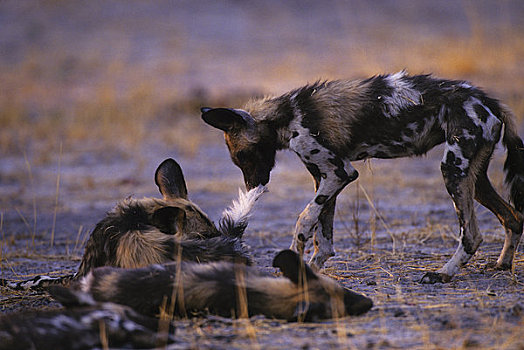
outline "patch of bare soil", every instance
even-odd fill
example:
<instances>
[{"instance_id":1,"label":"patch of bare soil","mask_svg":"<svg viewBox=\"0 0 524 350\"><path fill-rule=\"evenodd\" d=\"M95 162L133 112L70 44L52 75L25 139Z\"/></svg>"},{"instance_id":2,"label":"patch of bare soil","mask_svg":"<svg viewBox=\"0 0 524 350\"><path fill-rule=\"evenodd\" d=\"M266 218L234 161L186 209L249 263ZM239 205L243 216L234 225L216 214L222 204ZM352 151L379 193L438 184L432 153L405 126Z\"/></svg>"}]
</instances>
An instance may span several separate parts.
<instances>
[{"instance_id":1,"label":"patch of bare soil","mask_svg":"<svg viewBox=\"0 0 524 350\"><path fill-rule=\"evenodd\" d=\"M440 178L438 167L441 149L436 149L424 158L381 161L357 164L361 177L341 194L336 217L335 238L336 256L329 260L323 272L347 286L372 298L375 305L369 313L363 316L310 324L299 324L257 317L246 320L233 320L214 317L177 320L176 344L171 348L257 348L322 348L331 347L360 348L518 348L524 346L520 333L523 327L524 273L522 248L517 252L514 272L500 272L484 268L487 263L496 259L502 246L503 230L494 216L481 207L476 208L485 241L469 264L448 284L425 285L418 283L424 272L434 270L443 265L455 250L457 231L455 214ZM81 256L83 243L96 222L117 200L130 194L156 196L152 173L160 159L150 159L142 172L133 160L120 161L113 159L90 166L89 174L83 171L85 159L70 160L64 155L62 162L58 204L55 208L56 192L36 196L35 191L21 192L15 209L2 212L2 279L24 279L39 274L60 275L74 272ZM258 267L272 272L271 259L278 251L289 246L295 218L312 195L312 182L294 154L284 153L279 156L268 193L261 198L245 237ZM241 185L240 172L230 162L225 147L205 147L193 157L174 154L184 169L191 198L216 220ZM1 305L3 314L31 309L37 310L61 307L45 294L2 290ZM43 167L32 171L33 181L52 188L56 179L51 170ZM95 185L88 190L78 191L79 184L87 182L88 176ZM36 198L36 217L33 210L33 198ZM495 161L493 167L500 169L500 162ZM201 163L206 164L209 170L202 170Z\"/></svg>"}]
</instances>

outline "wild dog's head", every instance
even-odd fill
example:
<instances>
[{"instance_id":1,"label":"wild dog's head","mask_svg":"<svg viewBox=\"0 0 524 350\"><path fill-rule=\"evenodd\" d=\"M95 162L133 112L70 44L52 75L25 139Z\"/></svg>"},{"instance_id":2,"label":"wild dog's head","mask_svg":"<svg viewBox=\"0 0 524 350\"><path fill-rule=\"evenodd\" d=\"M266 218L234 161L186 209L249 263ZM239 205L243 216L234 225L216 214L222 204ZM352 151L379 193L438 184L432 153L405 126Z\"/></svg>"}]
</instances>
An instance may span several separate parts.
<instances>
[{"instance_id":1,"label":"wild dog's head","mask_svg":"<svg viewBox=\"0 0 524 350\"><path fill-rule=\"evenodd\" d=\"M218 236L219 232L213 223L205 213L195 204L188 200L188 195L186 183L180 166L174 159L166 159L160 164L155 173L155 181L164 200L156 202L158 206L152 206L150 214L150 222L161 231L168 234L176 234L183 238L197 238Z\"/></svg>"},{"instance_id":2,"label":"wild dog's head","mask_svg":"<svg viewBox=\"0 0 524 350\"><path fill-rule=\"evenodd\" d=\"M283 250L275 256L273 263L273 267L277 267L282 271L283 275L292 281L299 289L302 295L299 294L299 298L293 319L300 321L312 321L323 319L342 317L348 315L359 315L368 311L373 305L372 300L362 295L345 288L330 278L316 273L300 258L298 254L290 250Z\"/></svg>"},{"instance_id":3,"label":"wild dog's head","mask_svg":"<svg viewBox=\"0 0 524 350\"><path fill-rule=\"evenodd\" d=\"M260 185L265 185L269 182L270 176L270 172L274 166L275 162L275 155L278 148L276 131L271 129L267 124L258 122L248 112L239 109L219 108L201 108L202 119L208 124L225 132L225 139L232 160L241 170L243 174L245 184L247 189L252 189Z\"/></svg>"},{"instance_id":4,"label":"wild dog's head","mask_svg":"<svg viewBox=\"0 0 524 350\"><path fill-rule=\"evenodd\" d=\"M210 238L220 236L219 232L214 224L199 207L187 199L187 188L182 171L177 162L172 159L167 159L156 169L155 180L164 199L146 198L140 199L128 198L121 201L96 225L86 245L83 257L76 278L86 275L89 270L99 266L118 266L128 268L163 262L172 258L171 250L174 235L179 240Z\"/></svg>"}]
</instances>

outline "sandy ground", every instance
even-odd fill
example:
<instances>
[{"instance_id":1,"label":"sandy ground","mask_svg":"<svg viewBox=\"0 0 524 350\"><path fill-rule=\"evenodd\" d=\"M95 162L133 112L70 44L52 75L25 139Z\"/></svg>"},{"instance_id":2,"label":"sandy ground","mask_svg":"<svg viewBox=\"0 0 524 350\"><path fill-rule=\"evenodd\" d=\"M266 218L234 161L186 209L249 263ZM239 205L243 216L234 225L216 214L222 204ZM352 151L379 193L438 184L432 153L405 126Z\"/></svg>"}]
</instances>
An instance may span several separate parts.
<instances>
[{"instance_id":1,"label":"sandy ground","mask_svg":"<svg viewBox=\"0 0 524 350\"><path fill-rule=\"evenodd\" d=\"M248 321L234 321L211 317L177 322L177 339L181 340L174 348L287 347L322 348L330 347L383 348L397 347L426 348L440 347L445 348L518 348L523 345L521 336L524 290L523 286L522 249L517 253L514 273L485 269L486 262L495 260L502 246L503 231L492 214L480 207L476 208L485 241L467 267L448 284L424 285L417 283L424 272L436 269L446 262L456 247L457 224L452 205L441 183L438 167L440 153L437 149L425 158L358 164L362 178L343 192L337 212L335 234L336 256L328 261L324 272L344 285L372 297L376 306L365 316L315 324L293 324L256 317ZM3 245L2 278L21 279L44 273L61 274L74 272L82 253L83 242L96 222L112 204L112 197L155 195L155 186L152 180L154 165L151 161L149 174L138 175L131 160L120 163L116 159L109 165L69 165L62 160L58 208L54 209L56 173L49 169L34 170L34 180L50 190L50 194L36 197L36 203L50 203L37 205L36 233L33 238L33 220L30 209L33 194L19 196L18 208L27 202L29 213L26 218L20 209L3 213ZM261 199L245 237L258 266L269 271L272 256L290 244L292 227L297 214L310 198L312 189L308 176L292 154L285 153L280 158L267 194ZM225 148L203 147L202 152L189 159L175 155L184 168L191 198L216 220L235 195L236 188L241 185L239 171L229 164ZM2 310L7 313L21 310L59 307L45 295L2 290ZM218 171L211 177L193 165L202 161ZM104 173L108 168L119 168L110 176L93 177L93 173ZM79 189L78 185L90 181L95 183L88 191ZM56 218L53 248L50 243L55 212ZM66 174L69 167L91 170ZM373 198L373 210L364 193Z\"/></svg>"},{"instance_id":2,"label":"sandy ground","mask_svg":"<svg viewBox=\"0 0 524 350\"><path fill-rule=\"evenodd\" d=\"M153 180L155 167L166 157L176 158L185 172L190 198L216 221L242 185L240 172L231 162L220 133L199 122L198 107L209 103L227 105L257 93L279 92L315 79L360 76L405 68L472 80L504 99L518 114L524 112L523 97L522 43L516 44L509 37L522 38L524 9L519 2L439 2L423 1L414 7L408 2L379 1L370 6L366 1L307 2L308 7L276 2L162 2L155 6L144 3L94 2L84 5L46 1L37 6L30 2L0 2L0 20L10 30L0 33L2 79L5 83L1 119L5 130L0 143L0 278L19 280L39 274L60 275L75 272L83 251L83 244L96 223L118 200L127 196L158 196ZM486 209L478 205L477 214L484 241L468 265L448 284L424 285L417 283L425 272L440 268L455 251L458 228L453 208L438 171L443 148L438 147L422 158L354 163L362 176L340 194L335 222L335 256L327 262L324 272L345 285L372 298L376 306L364 316L311 324L296 324L256 317L237 321L213 317L176 321L178 342L169 348L372 348L447 348L524 349L524 248L516 253L514 271L500 272L484 268L498 257L505 233L495 217ZM260 201L245 236L257 266L269 271L273 255L289 246L295 219L312 196L313 182L297 158L289 152L279 154L268 192ZM0 309L3 314L60 307L46 295L1 289ZM502 193L503 149L498 149L489 174ZM504 37L494 51L483 51L499 36ZM97 107L83 119L77 113L93 104ZM96 112L108 113L109 117L96 123ZM138 109L139 116L125 114Z\"/></svg>"}]
</instances>

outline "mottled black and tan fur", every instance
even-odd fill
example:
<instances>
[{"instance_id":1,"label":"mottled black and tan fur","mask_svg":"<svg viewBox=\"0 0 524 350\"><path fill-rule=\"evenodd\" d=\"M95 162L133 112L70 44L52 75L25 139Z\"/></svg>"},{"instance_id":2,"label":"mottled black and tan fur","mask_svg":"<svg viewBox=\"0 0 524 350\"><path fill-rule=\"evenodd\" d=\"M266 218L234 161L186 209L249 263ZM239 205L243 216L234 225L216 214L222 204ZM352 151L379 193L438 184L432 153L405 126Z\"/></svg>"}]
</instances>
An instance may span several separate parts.
<instances>
[{"instance_id":1,"label":"mottled black and tan fur","mask_svg":"<svg viewBox=\"0 0 524 350\"><path fill-rule=\"evenodd\" d=\"M158 319L140 314L129 307L112 303L97 303L91 299L69 293L64 287L57 290L59 293L56 298L68 304L74 302L75 306L70 309L30 311L4 315L0 317L0 350L21 350L38 349L71 350L114 348L136 348L143 349L155 348L160 344L174 343L174 327L168 323L160 331Z\"/></svg>"},{"instance_id":2,"label":"mottled black and tan fur","mask_svg":"<svg viewBox=\"0 0 524 350\"><path fill-rule=\"evenodd\" d=\"M172 315L184 316L196 312L207 312L227 317L245 317L261 314L268 317L291 320L311 320L332 318L365 313L372 307L372 300L343 287L328 277L316 274L291 249L280 252L274 259L273 266L283 271L284 277L275 277L264 273L253 267L229 262L218 262L202 264L188 262L153 265L138 269L122 269L107 267L94 269L79 282L79 295L87 294L97 301L110 302L126 305L145 315L156 316L170 310Z\"/></svg>"},{"instance_id":3,"label":"mottled black and tan fur","mask_svg":"<svg viewBox=\"0 0 524 350\"><path fill-rule=\"evenodd\" d=\"M450 280L473 255L482 241L475 216L473 199L491 210L497 217L506 230L505 244L495 267L503 269L511 269L515 251L522 236L524 201L524 146L516 131L513 113L505 106L468 82L441 79L428 75L410 76L403 71L395 74L377 76L360 80L339 80L314 83L289 92L281 96L253 100L242 109L218 108L202 108L202 117L205 122L224 131L227 145L234 163L242 170L247 189L267 183L274 164L276 151L289 148L298 155L315 180L316 194L301 214L296 224L292 248L302 253L306 242L314 235L315 251L311 260L312 267L321 268L326 260L333 255L333 220L336 197L345 186L356 179L359 175L350 162L372 158L393 158L423 155L437 144L446 143L441 168L447 190L454 202L460 226L460 243L453 257L440 270L425 275L421 281L431 283ZM513 206L509 204L496 193L487 176L487 169L493 150L501 137L507 151L505 169Z\"/></svg>"}]
</instances>

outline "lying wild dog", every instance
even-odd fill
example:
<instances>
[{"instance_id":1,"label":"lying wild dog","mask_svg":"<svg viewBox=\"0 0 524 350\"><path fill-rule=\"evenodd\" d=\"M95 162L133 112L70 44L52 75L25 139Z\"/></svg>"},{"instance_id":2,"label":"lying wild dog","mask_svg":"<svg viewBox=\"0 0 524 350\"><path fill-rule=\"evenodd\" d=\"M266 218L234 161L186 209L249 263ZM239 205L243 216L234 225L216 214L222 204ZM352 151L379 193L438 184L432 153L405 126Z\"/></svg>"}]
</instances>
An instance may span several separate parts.
<instances>
[{"instance_id":1,"label":"lying wild dog","mask_svg":"<svg viewBox=\"0 0 524 350\"><path fill-rule=\"evenodd\" d=\"M255 202L264 191L262 185L246 194L239 190L239 198L230 209L225 210L217 228L204 212L195 204L187 199L187 189L182 170L176 161L167 158L156 170L155 181L164 199L145 198L141 199L127 199L119 203L103 220L98 223L86 245L84 255L77 274L78 277L84 276L90 269L101 266L111 266L127 268L133 268L173 261L180 250L182 259L200 262L215 261L235 261L249 263L250 259L240 239L246 229L249 216Z\"/></svg>"},{"instance_id":2,"label":"lying wild dog","mask_svg":"<svg viewBox=\"0 0 524 350\"><path fill-rule=\"evenodd\" d=\"M158 344L174 343L174 327L168 324L164 326L163 332L159 332L159 323L158 319L142 315L126 306L110 303L96 303L92 300L83 299L81 305L68 310L27 311L22 313L10 314L0 317L0 350L25 349L62 349L73 350L101 348L155 348ZM68 301L69 297L65 296L61 299Z\"/></svg>"},{"instance_id":3,"label":"lying wild dog","mask_svg":"<svg viewBox=\"0 0 524 350\"><path fill-rule=\"evenodd\" d=\"M507 107L467 82L440 79L427 75L410 76L403 71L395 74L376 76L363 80L343 80L319 82L299 88L278 97L271 97L250 101L243 110L224 108L202 108L202 117L205 122L225 132L225 138L232 160L242 171L247 189L268 183L277 150L291 149L298 155L315 180L316 194L300 215L296 225L291 248L302 254L306 242L314 235L315 251L311 259L312 267L321 268L327 259L333 255L333 220L336 198L345 186L358 178L358 173L350 162L372 158L392 158L423 155L437 144L445 143L445 152L440 166L447 190L455 205L460 227L460 242L453 257L437 272L429 272L421 279L424 283L447 282L467 263L482 241L475 216L473 198L494 213L506 230L505 244L495 266L500 269L510 269L523 229L524 191L524 146L516 131L513 114ZM487 169L495 146L502 135L502 142L507 150L507 157L504 167L506 174L505 180L510 188L512 206L500 197L493 188L487 176Z\"/></svg>"},{"instance_id":4,"label":"lying wild dog","mask_svg":"<svg viewBox=\"0 0 524 350\"><path fill-rule=\"evenodd\" d=\"M241 240L243 234L247 226L247 221L255 202L266 189L262 186L245 193L239 190L239 199L229 208L225 210L217 228L204 212L195 204L188 200L186 185L182 170L178 163L172 159L167 159L158 166L155 175L155 181L164 199L150 198L139 199L129 198L119 202L96 226L86 244L85 251L77 273L66 277L54 278L47 276L38 276L30 280L15 283L11 282L6 283L12 288L39 288L54 284L66 284L72 279L76 279L87 274L91 269L102 266L111 266L127 268L134 268L176 260L180 254L180 259L200 262L217 261L232 261L250 264L250 259Z\"/></svg>"},{"instance_id":5,"label":"lying wild dog","mask_svg":"<svg viewBox=\"0 0 524 350\"><path fill-rule=\"evenodd\" d=\"M184 316L188 313L205 311L227 317L233 316L242 317L260 314L275 318L291 320L311 320L332 318L347 315L359 315L368 311L372 306L372 300L343 287L328 277L316 274L301 259L296 253L286 249L275 256L272 266L280 268L285 277L276 277L262 273L254 267L228 262L218 262L202 264L188 262L153 265L137 269L121 269L109 267L96 268L79 282L79 290L69 289L70 293L80 298L91 297L100 302L112 302L129 306L139 313L150 316L159 315L163 311L171 315Z\"/></svg>"}]
</instances>

